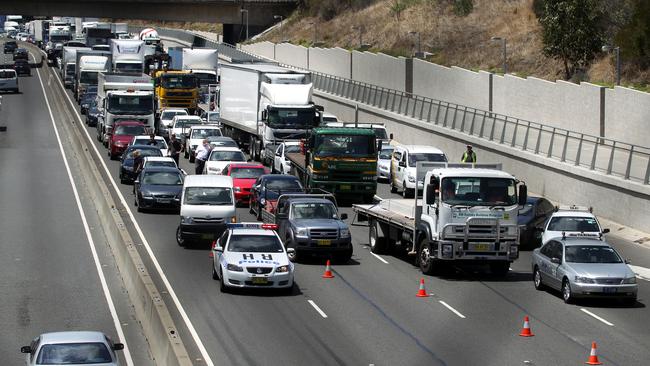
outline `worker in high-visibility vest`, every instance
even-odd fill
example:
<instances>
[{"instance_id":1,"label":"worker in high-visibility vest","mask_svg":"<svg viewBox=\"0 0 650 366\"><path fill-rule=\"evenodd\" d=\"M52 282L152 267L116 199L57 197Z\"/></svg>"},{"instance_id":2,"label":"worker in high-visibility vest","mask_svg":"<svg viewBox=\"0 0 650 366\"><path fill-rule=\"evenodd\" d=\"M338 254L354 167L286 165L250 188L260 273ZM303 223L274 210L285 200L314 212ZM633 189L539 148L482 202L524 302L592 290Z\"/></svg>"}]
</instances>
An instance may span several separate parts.
<instances>
[{"instance_id":1,"label":"worker in high-visibility vest","mask_svg":"<svg viewBox=\"0 0 650 366\"><path fill-rule=\"evenodd\" d=\"M477 161L476 153L472 150L472 146L471 145L467 145L467 149L463 154L461 161L463 163L476 163Z\"/></svg>"}]
</instances>

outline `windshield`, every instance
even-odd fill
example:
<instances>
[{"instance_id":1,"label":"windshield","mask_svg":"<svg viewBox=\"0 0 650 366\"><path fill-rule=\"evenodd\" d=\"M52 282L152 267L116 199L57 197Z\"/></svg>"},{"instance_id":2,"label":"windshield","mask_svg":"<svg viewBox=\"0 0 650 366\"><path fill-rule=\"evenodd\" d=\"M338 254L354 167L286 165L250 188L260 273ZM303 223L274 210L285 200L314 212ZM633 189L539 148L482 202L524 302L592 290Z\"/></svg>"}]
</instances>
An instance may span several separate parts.
<instances>
[{"instance_id":1,"label":"windshield","mask_svg":"<svg viewBox=\"0 0 650 366\"><path fill-rule=\"evenodd\" d=\"M610 247L598 246L592 246L584 245L576 246L570 245L572 246L566 246L565 251L565 258L566 262L579 263L621 263L623 262L619 255Z\"/></svg>"},{"instance_id":2,"label":"windshield","mask_svg":"<svg viewBox=\"0 0 650 366\"><path fill-rule=\"evenodd\" d=\"M140 63L119 63L115 65L116 71L125 72L138 72L138 73L142 72L143 65Z\"/></svg>"},{"instance_id":3,"label":"windshield","mask_svg":"<svg viewBox=\"0 0 650 366\"><path fill-rule=\"evenodd\" d=\"M210 144L214 147L238 147L237 143L233 140L226 137L212 136L207 138Z\"/></svg>"},{"instance_id":4,"label":"windshield","mask_svg":"<svg viewBox=\"0 0 650 366\"><path fill-rule=\"evenodd\" d=\"M212 161L246 161L244 154L240 151L215 151L213 150L210 155L209 160Z\"/></svg>"},{"instance_id":5,"label":"windshield","mask_svg":"<svg viewBox=\"0 0 650 366\"><path fill-rule=\"evenodd\" d=\"M151 156L158 156L158 157L162 156L160 149L133 149L128 152L128 153L126 157L128 159L132 159L133 157L133 153L137 150L141 151L140 152L142 157Z\"/></svg>"},{"instance_id":6,"label":"windshield","mask_svg":"<svg viewBox=\"0 0 650 366\"><path fill-rule=\"evenodd\" d=\"M300 146L301 145L285 145L285 154L288 153L298 153L301 151Z\"/></svg>"},{"instance_id":7,"label":"windshield","mask_svg":"<svg viewBox=\"0 0 650 366\"><path fill-rule=\"evenodd\" d=\"M208 116L208 121L211 122L219 122L220 118L220 113L209 113Z\"/></svg>"},{"instance_id":8,"label":"windshield","mask_svg":"<svg viewBox=\"0 0 650 366\"><path fill-rule=\"evenodd\" d=\"M270 108L268 111L267 124L272 128L299 129L306 129L314 127L316 122L315 113L313 109L276 109Z\"/></svg>"},{"instance_id":9,"label":"windshield","mask_svg":"<svg viewBox=\"0 0 650 366\"><path fill-rule=\"evenodd\" d=\"M298 180L280 179L271 181L266 184L266 199L277 199L281 193L299 193L304 191L301 185Z\"/></svg>"},{"instance_id":10,"label":"windshield","mask_svg":"<svg viewBox=\"0 0 650 366\"><path fill-rule=\"evenodd\" d=\"M109 351L104 343L64 343L60 344L46 344L41 347L36 363L40 365L63 365L112 363L113 360Z\"/></svg>"},{"instance_id":11,"label":"windshield","mask_svg":"<svg viewBox=\"0 0 650 366\"><path fill-rule=\"evenodd\" d=\"M180 120L175 123L173 128L188 128L193 125L198 125L202 123L200 120L193 120L190 119L186 120Z\"/></svg>"},{"instance_id":12,"label":"windshield","mask_svg":"<svg viewBox=\"0 0 650 366\"><path fill-rule=\"evenodd\" d=\"M184 203L191 205L233 205L231 188L225 187L188 187L185 191Z\"/></svg>"},{"instance_id":13,"label":"windshield","mask_svg":"<svg viewBox=\"0 0 650 366\"><path fill-rule=\"evenodd\" d=\"M82 71L80 74L79 83L84 84L88 84L97 85L98 81L98 72L90 71Z\"/></svg>"},{"instance_id":14,"label":"windshield","mask_svg":"<svg viewBox=\"0 0 650 366\"><path fill-rule=\"evenodd\" d=\"M50 42L56 43L57 42L64 42L69 40L70 38L70 36L66 35L50 35Z\"/></svg>"},{"instance_id":15,"label":"windshield","mask_svg":"<svg viewBox=\"0 0 650 366\"><path fill-rule=\"evenodd\" d=\"M514 179L500 178L451 177L442 179L442 198L443 202L451 205L478 206L491 206L495 205L508 206L513 205L517 203L516 186Z\"/></svg>"},{"instance_id":16,"label":"windshield","mask_svg":"<svg viewBox=\"0 0 650 366\"><path fill-rule=\"evenodd\" d=\"M152 142L149 137L139 137L134 140L133 145L145 145L154 146L160 149L167 149L167 145L164 139L156 139Z\"/></svg>"},{"instance_id":17,"label":"windshield","mask_svg":"<svg viewBox=\"0 0 650 366\"><path fill-rule=\"evenodd\" d=\"M395 149L389 148L391 149L382 149L379 155L379 159L391 159L391 156L394 150Z\"/></svg>"},{"instance_id":18,"label":"windshield","mask_svg":"<svg viewBox=\"0 0 650 366\"><path fill-rule=\"evenodd\" d=\"M16 72L12 70L10 71L0 71L0 79L11 79L16 78Z\"/></svg>"},{"instance_id":19,"label":"windshield","mask_svg":"<svg viewBox=\"0 0 650 366\"><path fill-rule=\"evenodd\" d=\"M195 88L197 85L197 79L195 75L191 74L172 74L170 75L164 75L161 77L162 81L162 88Z\"/></svg>"},{"instance_id":20,"label":"windshield","mask_svg":"<svg viewBox=\"0 0 650 366\"><path fill-rule=\"evenodd\" d=\"M196 128L198 129L193 129L191 135L190 139L201 139L213 136L222 136L220 129L214 128L206 129L208 128Z\"/></svg>"},{"instance_id":21,"label":"windshield","mask_svg":"<svg viewBox=\"0 0 650 366\"><path fill-rule=\"evenodd\" d=\"M74 64L67 64L66 67L66 74L70 73L74 73L74 72L76 69L76 65Z\"/></svg>"},{"instance_id":22,"label":"windshield","mask_svg":"<svg viewBox=\"0 0 650 366\"><path fill-rule=\"evenodd\" d=\"M228 245L228 251L233 252L253 252L258 253L279 252L283 252L283 248L278 238L274 235L231 235Z\"/></svg>"},{"instance_id":23,"label":"windshield","mask_svg":"<svg viewBox=\"0 0 650 366\"><path fill-rule=\"evenodd\" d=\"M376 149L374 136L362 135L328 135L316 135L315 147L316 145L315 155L320 157L335 156L358 157L372 156L374 157L376 153Z\"/></svg>"},{"instance_id":24,"label":"windshield","mask_svg":"<svg viewBox=\"0 0 650 366\"><path fill-rule=\"evenodd\" d=\"M598 224L594 218L588 217L553 217L550 222L548 226L547 230L552 231L564 231L587 232L600 232Z\"/></svg>"},{"instance_id":25,"label":"windshield","mask_svg":"<svg viewBox=\"0 0 650 366\"><path fill-rule=\"evenodd\" d=\"M386 140L388 139L388 136L385 129L383 128L373 128L375 135L377 139Z\"/></svg>"},{"instance_id":26,"label":"windshield","mask_svg":"<svg viewBox=\"0 0 650 366\"><path fill-rule=\"evenodd\" d=\"M172 161L157 161L153 160L155 161L149 161L145 162L145 167L168 167L177 168L176 162Z\"/></svg>"},{"instance_id":27,"label":"windshield","mask_svg":"<svg viewBox=\"0 0 650 366\"><path fill-rule=\"evenodd\" d=\"M264 168L242 167L235 167L231 169L230 175L232 178L247 179L257 179L260 175L266 174Z\"/></svg>"},{"instance_id":28,"label":"windshield","mask_svg":"<svg viewBox=\"0 0 650 366\"><path fill-rule=\"evenodd\" d=\"M165 120L169 120L173 119L174 116L179 115L188 115L188 113L184 111L163 111L160 118Z\"/></svg>"},{"instance_id":29,"label":"windshield","mask_svg":"<svg viewBox=\"0 0 650 366\"><path fill-rule=\"evenodd\" d=\"M96 92L90 92L86 91L86 92L82 97L82 102L88 103L89 102L92 100L94 100L97 96Z\"/></svg>"},{"instance_id":30,"label":"windshield","mask_svg":"<svg viewBox=\"0 0 650 366\"><path fill-rule=\"evenodd\" d=\"M153 99L151 95L147 96L127 95L112 95L108 100L107 107L109 113L118 114L135 114L139 115L144 114L149 114L153 113Z\"/></svg>"},{"instance_id":31,"label":"windshield","mask_svg":"<svg viewBox=\"0 0 650 366\"><path fill-rule=\"evenodd\" d=\"M142 179L141 184L156 185L183 185L183 180L182 175L178 172L148 172L146 170Z\"/></svg>"},{"instance_id":32,"label":"windshield","mask_svg":"<svg viewBox=\"0 0 650 366\"><path fill-rule=\"evenodd\" d=\"M208 73L196 72L192 73L197 77L199 81L201 86L207 86L211 84L216 84L217 78L216 80L216 75Z\"/></svg>"},{"instance_id":33,"label":"windshield","mask_svg":"<svg viewBox=\"0 0 650 366\"><path fill-rule=\"evenodd\" d=\"M145 128L144 126L136 125L118 125L115 130L114 133L116 135L122 135L135 136L140 135L145 133Z\"/></svg>"},{"instance_id":34,"label":"windshield","mask_svg":"<svg viewBox=\"0 0 650 366\"><path fill-rule=\"evenodd\" d=\"M411 153L408 155L409 167L416 167L416 163L419 161L432 162L447 162L447 158L444 154L428 153Z\"/></svg>"},{"instance_id":35,"label":"windshield","mask_svg":"<svg viewBox=\"0 0 650 366\"><path fill-rule=\"evenodd\" d=\"M330 203L296 203L292 205L292 217L295 219L328 219L337 218L336 209L334 205Z\"/></svg>"}]
</instances>

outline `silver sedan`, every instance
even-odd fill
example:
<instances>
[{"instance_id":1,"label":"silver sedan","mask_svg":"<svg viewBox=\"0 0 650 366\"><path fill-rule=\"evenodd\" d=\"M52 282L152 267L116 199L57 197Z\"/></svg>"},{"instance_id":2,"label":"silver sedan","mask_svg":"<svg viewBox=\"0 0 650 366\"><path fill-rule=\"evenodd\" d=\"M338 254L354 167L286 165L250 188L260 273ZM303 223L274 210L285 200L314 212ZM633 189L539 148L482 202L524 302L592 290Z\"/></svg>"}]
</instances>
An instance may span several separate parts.
<instances>
[{"instance_id":1,"label":"silver sedan","mask_svg":"<svg viewBox=\"0 0 650 366\"><path fill-rule=\"evenodd\" d=\"M566 237L552 239L543 246L534 250L532 257L532 266L535 288L541 290L547 286L560 291L565 302L569 303L579 297L617 297L622 298L630 304L636 303L638 289L635 274L613 248L604 241L597 239L591 239Z\"/></svg>"},{"instance_id":2,"label":"silver sedan","mask_svg":"<svg viewBox=\"0 0 650 366\"><path fill-rule=\"evenodd\" d=\"M45 333L34 339L29 346L25 346L21 347L21 352L26 354L26 365L51 365L76 364L110 366L119 366L119 361L114 351L123 349L124 345L120 343L113 343L111 339L101 332L89 331L68 331L62 332Z\"/></svg>"}]
</instances>

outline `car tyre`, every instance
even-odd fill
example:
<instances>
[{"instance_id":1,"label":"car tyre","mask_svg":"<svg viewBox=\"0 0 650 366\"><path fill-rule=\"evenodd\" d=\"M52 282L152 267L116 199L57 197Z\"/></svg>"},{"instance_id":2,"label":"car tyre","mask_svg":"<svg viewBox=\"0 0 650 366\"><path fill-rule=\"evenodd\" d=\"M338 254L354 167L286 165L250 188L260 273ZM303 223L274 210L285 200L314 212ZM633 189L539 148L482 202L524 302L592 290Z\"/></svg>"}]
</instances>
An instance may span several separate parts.
<instances>
[{"instance_id":1,"label":"car tyre","mask_svg":"<svg viewBox=\"0 0 650 366\"><path fill-rule=\"evenodd\" d=\"M535 289L540 291L545 289L546 286L544 285L542 280L541 273L537 267L536 266L533 272L533 281Z\"/></svg>"},{"instance_id":2,"label":"car tyre","mask_svg":"<svg viewBox=\"0 0 650 366\"><path fill-rule=\"evenodd\" d=\"M403 182L402 190L402 194L404 198L412 198L415 192L414 192L415 190L408 189L406 185L406 182Z\"/></svg>"},{"instance_id":3,"label":"car tyre","mask_svg":"<svg viewBox=\"0 0 650 366\"><path fill-rule=\"evenodd\" d=\"M622 300L624 305L631 307L636 305L637 301L637 297L636 296L625 298Z\"/></svg>"},{"instance_id":4,"label":"car tyre","mask_svg":"<svg viewBox=\"0 0 650 366\"><path fill-rule=\"evenodd\" d=\"M187 242L185 238L183 238L180 225L177 227L176 234L176 240L178 245L182 247L185 247L187 244Z\"/></svg>"},{"instance_id":5,"label":"car tyre","mask_svg":"<svg viewBox=\"0 0 650 366\"><path fill-rule=\"evenodd\" d=\"M430 275L434 274L436 268L434 259L430 258L432 251L432 246L426 237L421 238L419 243L418 258L420 268L423 274Z\"/></svg>"},{"instance_id":6,"label":"car tyre","mask_svg":"<svg viewBox=\"0 0 650 366\"><path fill-rule=\"evenodd\" d=\"M227 293L229 292L229 288L228 287L225 283L225 279L223 277L223 273L221 268L220 271L221 276L219 276L220 278L220 292L223 293Z\"/></svg>"},{"instance_id":7,"label":"car tyre","mask_svg":"<svg viewBox=\"0 0 650 366\"><path fill-rule=\"evenodd\" d=\"M572 292L571 286L568 279L566 278L565 278L562 283L561 292L562 290L562 296L565 303L570 304L574 302L574 298Z\"/></svg>"},{"instance_id":8,"label":"car tyre","mask_svg":"<svg viewBox=\"0 0 650 366\"><path fill-rule=\"evenodd\" d=\"M213 261L211 265L212 269L212 279L215 280L219 280L219 277L217 272L214 267L214 263Z\"/></svg>"},{"instance_id":9,"label":"car tyre","mask_svg":"<svg viewBox=\"0 0 650 366\"><path fill-rule=\"evenodd\" d=\"M387 246L387 237L379 237L378 223L374 220L370 222L369 237L369 243L371 252L377 254L382 254L386 252Z\"/></svg>"}]
</instances>

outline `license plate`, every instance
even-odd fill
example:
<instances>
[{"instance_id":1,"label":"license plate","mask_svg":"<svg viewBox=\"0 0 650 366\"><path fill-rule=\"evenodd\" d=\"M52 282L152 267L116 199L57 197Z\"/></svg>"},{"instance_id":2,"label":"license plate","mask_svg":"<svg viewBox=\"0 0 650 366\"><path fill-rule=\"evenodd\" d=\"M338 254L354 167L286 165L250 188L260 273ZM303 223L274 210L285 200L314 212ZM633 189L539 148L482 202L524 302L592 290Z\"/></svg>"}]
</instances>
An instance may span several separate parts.
<instances>
[{"instance_id":1,"label":"license plate","mask_svg":"<svg viewBox=\"0 0 650 366\"><path fill-rule=\"evenodd\" d=\"M618 288L612 287L604 287L603 290L604 293L616 293L617 289Z\"/></svg>"},{"instance_id":2,"label":"license plate","mask_svg":"<svg viewBox=\"0 0 650 366\"><path fill-rule=\"evenodd\" d=\"M201 237L203 239L212 239L214 238L213 234L202 234Z\"/></svg>"},{"instance_id":3,"label":"license plate","mask_svg":"<svg viewBox=\"0 0 650 366\"><path fill-rule=\"evenodd\" d=\"M351 190L351 185L340 185L340 189L343 190Z\"/></svg>"},{"instance_id":4,"label":"license plate","mask_svg":"<svg viewBox=\"0 0 650 366\"><path fill-rule=\"evenodd\" d=\"M157 201L158 203L162 203L166 204L171 202L171 200L169 199L158 199Z\"/></svg>"},{"instance_id":5,"label":"license plate","mask_svg":"<svg viewBox=\"0 0 650 366\"><path fill-rule=\"evenodd\" d=\"M331 240L321 239L322 240L317 240L317 244L320 246L327 246L331 245Z\"/></svg>"},{"instance_id":6,"label":"license plate","mask_svg":"<svg viewBox=\"0 0 650 366\"><path fill-rule=\"evenodd\" d=\"M268 283L268 279L264 277L253 277L252 280L253 283L256 284L266 284Z\"/></svg>"},{"instance_id":7,"label":"license plate","mask_svg":"<svg viewBox=\"0 0 650 366\"><path fill-rule=\"evenodd\" d=\"M486 251L490 250L491 246L491 244L474 244L473 247L475 251Z\"/></svg>"}]
</instances>

